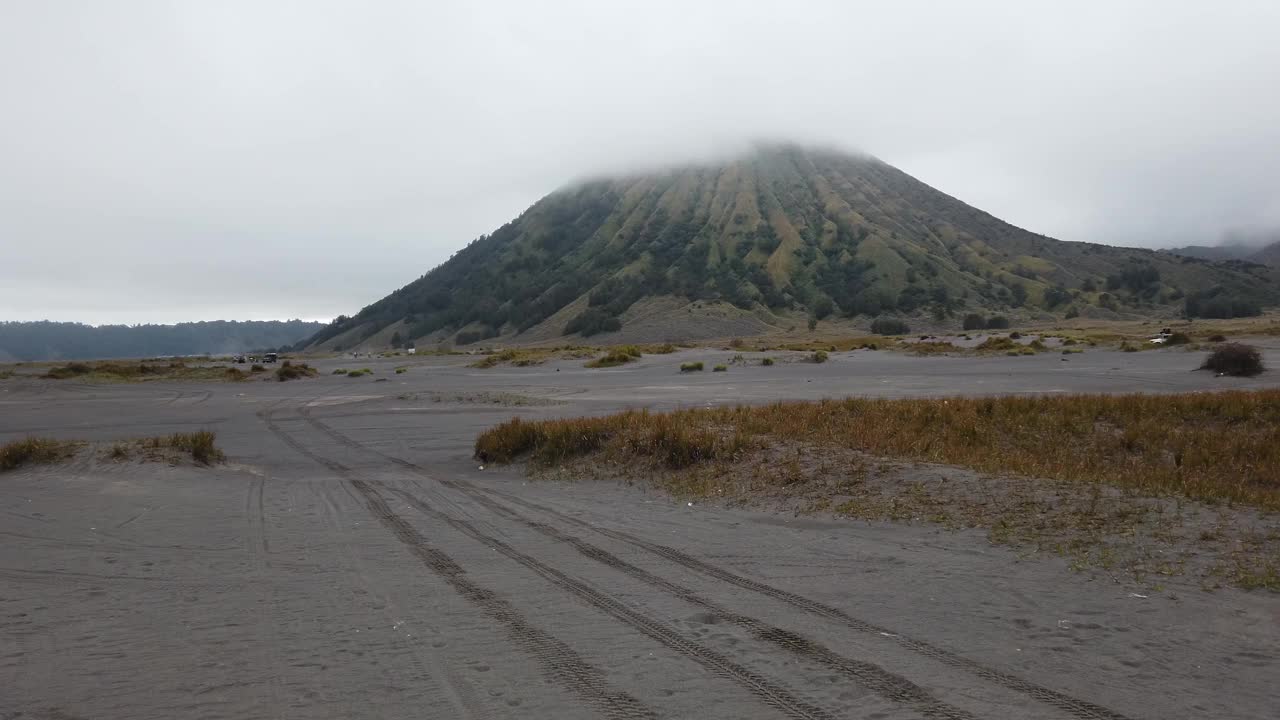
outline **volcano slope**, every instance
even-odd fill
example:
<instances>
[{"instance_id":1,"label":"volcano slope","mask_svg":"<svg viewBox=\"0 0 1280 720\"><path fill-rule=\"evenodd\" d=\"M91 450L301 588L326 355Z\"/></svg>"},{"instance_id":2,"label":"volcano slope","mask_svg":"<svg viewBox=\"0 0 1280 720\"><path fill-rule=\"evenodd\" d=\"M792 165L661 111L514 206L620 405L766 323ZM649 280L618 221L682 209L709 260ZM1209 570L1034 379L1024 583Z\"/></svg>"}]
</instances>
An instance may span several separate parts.
<instances>
[{"instance_id":1,"label":"volcano slope","mask_svg":"<svg viewBox=\"0 0 1280 720\"><path fill-rule=\"evenodd\" d=\"M1276 387L1274 375L1234 380L1188 371L1197 359L1179 351L1089 352L1064 363L1053 357L942 358L841 352L822 365L796 362L687 375L676 369L685 361L724 362L729 353L703 350L648 357L612 370L587 370L578 359L525 368L469 369L463 357L424 358L368 361L372 376L333 375L340 360L319 360L320 378L291 382L87 385L20 377L0 382L0 443L32 433L97 441L214 428L228 462L208 469L92 459L1 474L0 717L683 718L1064 718L1267 717L1272 710L1280 639L1275 595L1227 588L1208 593L1176 583L1154 592L1121 579L1071 573L1061 557L1021 556L976 534L929 527L793 516L673 500L628 485L535 483L514 469L479 468L470 453L477 434L512 415L534 418L849 394L924 397L966 390L985 393L1178 391Z\"/></svg>"},{"instance_id":2,"label":"volcano slope","mask_svg":"<svg viewBox=\"0 0 1280 720\"><path fill-rule=\"evenodd\" d=\"M341 317L301 345L315 349L370 349L406 343L467 345L484 340L508 343L554 342L565 336L593 336L606 343L640 341L625 331L656 313L665 316L665 335L645 336L644 343L768 333L831 317L864 322L883 314L957 328L965 312L994 312L1024 318L1077 314L1098 317L1166 317L1186 309L1212 309L1214 318L1256 313L1264 306L1280 304L1280 288L1270 267L1235 260L1218 262L1145 250L1056 240L1012 226L871 157L778 144L723 162L579 183L548 195L511 222L466 246L444 264L350 317ZM733 311L718 316L697 312L709 300Z\"/></svg>"}]
</instances>

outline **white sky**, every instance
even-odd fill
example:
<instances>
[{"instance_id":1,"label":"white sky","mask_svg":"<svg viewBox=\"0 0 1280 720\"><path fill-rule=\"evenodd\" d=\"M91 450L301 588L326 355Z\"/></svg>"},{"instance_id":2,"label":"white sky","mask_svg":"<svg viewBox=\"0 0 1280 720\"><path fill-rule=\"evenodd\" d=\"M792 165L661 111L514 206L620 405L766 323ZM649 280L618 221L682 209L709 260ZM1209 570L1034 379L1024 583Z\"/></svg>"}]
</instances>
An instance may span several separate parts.
<instances>
[{"instance_id":1,"label":"white sky","mask_svg":"<svg viewBox=\"0 0 1280 720\"><path fill-rule=\"evenodd\" d=\"M497 228L544 194L577 177L717 154L757 139L807 141L868 151L944 191L1022 227L1063 239L1149 246L1216 243L1226 230L1280 226L1280 2L802 2L241 2L0 0L0 318L120 322L329 317L350 313L419 276L476 236Z\"/></svg>"}]
</instances>

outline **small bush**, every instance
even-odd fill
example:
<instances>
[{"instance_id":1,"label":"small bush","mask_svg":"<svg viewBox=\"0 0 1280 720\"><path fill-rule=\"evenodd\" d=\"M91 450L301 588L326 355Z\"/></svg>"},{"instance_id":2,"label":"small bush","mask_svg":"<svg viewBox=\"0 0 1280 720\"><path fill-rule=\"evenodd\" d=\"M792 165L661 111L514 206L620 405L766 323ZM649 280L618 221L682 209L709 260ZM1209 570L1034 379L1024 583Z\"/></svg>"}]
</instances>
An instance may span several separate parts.
<instances>
[{"instance_id":1,"label":"small bush","mask_svg":"<svg viewBox=\"0 0 1280 720\"><path fill-rule=\"evenodd\" d=\"M619 366L641 357L640 351L633 346L626 346L613 349L603 356L587 362L584 366L588 368L606 368Z\"/></svg>"},{"instance_id":2,"label":"small bush","mask_svg":"<svg viewBox=\"0 0 1280 720\"><path fill-rule=\"evenodd\" d=\"M987 325L987 320L982 314L972 313L966 315L963 320L963 329L965 330L984 329Z\"/></svg>"},{"instance_id":3,"label":"small bush","mask_svg":"<svg viewBox=\"0 0 1280 720\"><path fill-rule=\"evenodd\" d=\"M930 341L924 342L913 343L908 346L911 352L916 355L926 356L935 355L940 355L959 350L959 348L949 342L941 341Z\"/></svg>"},{"instance_id":4,"label":"small bush","mask_svg":"<svg viewBox=\"0 0 1280 720\"><path fill-rule=\"evenodd\" d=\"M820 364L826 362L828 359L828 353L823 350L817 350L809 357L812 362Z\"/></svg>"},{"instance_id":5,"label":"small bush","mask_svg":"<svg viewBox=\"0 0 1280 720\"><path fill-rule=\"evenodd\" d=\"M318 374L318 371L305 363L293 364L291 361L285 360L275 373L277 380L281 382L308 377L312 377Z\"/></svg>"},{"instance_id":6,"label":"small bush","mask_svg":"<svg viewBox=\"0 0 1280 720\"><path fill-rule=\"evenodd\" d=\"M342 375L348 372L345 368L339 368L334 370L333 370L331 374L336 375Z\"/></svg>"},{"instance_id":7,"label":"small bush","mask_svg":"<svg viewBox=\"0 0 1280 720\"><path fill-rule=\"evenodd\" d=\"M1165 345L1185 345L1191 343L1191 338L1186 334L1182 332L1173 332L1167 339Z\"/></svg>"},{"instance_id":8,"label":"small bush","mask_svg":"<svg viewBox=\"0 0 1280 720\"><path fill-rule=\"evenodd\" d=\"M775 363L774 359L770 357L766 357L760 362L764 366L773 366Z\"/></svg>"},{"instance_id":9,"label":"small bush","mask_svg":"<svg viewBox=\"0 0 1280 720\"><path fill-rule=\"evenodd\" d=\"M1221 334L1216 334L1209 337L1207 341L1218 343L1225 342L1227 341L1227 337Z\"/></svg>"},{"instance_id":10,"label":"small bush","mask_svg":"<svg viewBox=\"0 0 1280 720\"><path fill-rule=\"evenodd\" d=\"M1217 348L1207 357L1199 369L1212 371L1221 374L1231 376L1251 377L1262 373L1265 369L1260 352L1257 348L1239 343L1230 343Z\"/></svg>"},{"instance_id":11,"label":"small bush","mask_svg":"<svg viewBox=\"0 0 1280 720\"><path fill-rule=\"evenodd\" d=\"M704 364L700 361L695 362L687 362L680 365L680 372L692 372L704 370Z\"/></svg>"},{"instance_id":12,"label":"small bush","mask_svg":"<svg viewBox=\"0 0 1280 720\"><path fill-rule=\"evenodd\" d=\"M1008 337L995 337L993 336L986 339L974 348L979 352L1003 352L1016 354L1021 350L1022 346Z\"/></svg>"},{"instance_id":13,"label":"small bush","mask_svg":"<svg viewBox=\"0 0 1280 720\"><path fill-rule=\"evenodd\" d=\"M367 368L361 369L356 369L348 371L347 374L348 377L360 377L364 375L372 374L371 370Z\"/></svg>"},{"instance_id":14,"label":"small bush","mask_svg":"<svg viewBox=\"0 0 1280 720\"><path fill-rule=\"evenodd\" d=\"M407 371L407 367L399 367L395 369L395 373L398 374L403 374Z\"/></svg>"},{"instance_id":15,"label":"small bush","mask_svg":"<svg viewBox=\"0 0 1280 720\"><path fill-rule=\"evenodd\" d=\"M204 430L188 433L175 433L163 439L168 446L181 451L188 452L195 461L205 465L224 460L225 456L223 452L215 446L216 435L213 431Z\"/></svg>"},{"instance_id":16,"label":"small bush","mask_svg":"<svg viewBox=\"0 0 1280 720\"><path fill-rule=\"evenodd\" d=\"M723 364L718 364L713 367L713 372L727 372L727 366Z\"/></svg>"},{"instance_id":17,"label":"small bush","mask_svg":"<svg viewBox=\"0 0 1280 720\"><path fill-rule=\"evenodd\" d=\"M1019 332L1015 331L1009 334L1009 338L1015 340L1021 339L1023 335Z\"/></svg>"},{"instance_id":18,"label":"small bush","mask_svg":"<svg viewBox=\"0 0 1280 720\"><path fill-rule=\"evenodd\" d=\"M0 471L7 471L31 464L47 464L61 461L73 454L76 444L48 438L28 437L24 439L11 442L0 447Z\"/></svg>"},{"instance_id":19,"label":"small bush","mask_svg":"<svg viewBox=\"0 0 1280 720\"><path fill-rule=\"evenodd\" d=\"M904 321L894 318L886 318L883 317L874 319L870 326L871 332L881 335L903 335L910 332L910 328Z\"/></svg>"},{"instance_id":20,"label":"small bush","mask_svg":"<svg viewBox=\"0 0 1280 720\"><path fill-rule=\"evenodd\" d=\"M1061 345L1066 346L1070 346L1077 345L1078 341L1073 338L1066 338Z\"/></svg>"},{"instance_id":21,"label":"small bush","mask_svg":"<svg viewBox=\"0 0 1280 720\"><path fill-rule=\"evenodd\" d=\"M1122 342L1120 346L1120 350L1124 352L1138 352L1139 348L1137 346L1130 344L1127 340Z\"/></svg>"},{"instance_id":22,"label":"small bush","mask_svg":"<svg viewBox=\"0 0 1280 720\"><path fill-rule=\"evenodd\" d=\"M994 316L987 320L986 329L1006 329L1010 327L1010 322L1008 318L1003 316Z\"/></svg>"},{"instance_id":23,"label":"small bush","mask_svg":"<svg viewBox=\"0 0 1280 720\"><path fill-rule=\"evenodd\" d=\"M266 368L260 364L253 364L251 367L251 372L264 372Z\"/></svg>"},{"instance_id":24,"label":"small bush","mask_svg":"<svg viewBox=\"0 0 1280 720\"><path fill-rule=\"evenodd\" d=\"M52 368L42 377L49 379L65 379L87 374L93 371L93 367L85 363L79 362L73 362L64 366Z\"/></svg>"}]
</instances>

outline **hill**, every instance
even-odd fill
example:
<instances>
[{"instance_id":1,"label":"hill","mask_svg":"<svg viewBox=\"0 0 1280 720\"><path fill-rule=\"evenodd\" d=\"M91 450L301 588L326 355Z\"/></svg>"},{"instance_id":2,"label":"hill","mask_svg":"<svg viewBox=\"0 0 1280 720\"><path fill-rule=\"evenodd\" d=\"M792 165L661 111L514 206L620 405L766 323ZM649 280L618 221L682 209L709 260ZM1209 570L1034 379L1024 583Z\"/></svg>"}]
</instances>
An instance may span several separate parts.
<instances>
[{"instance_id":1,"label":"hill","mask_svg":"<svg viewBox=\"0 0 1280 720\"><path fill-rule=\"evenodd\" d=\"M1165 252L1199 259L1219 261L1230 260L1246 260L1258 250L1254 247L1245 245L1228 245L1206 246L1193 245L1167 249Z\"/></svg>"},{"instance_id":2,"label":"hill","mask_svg":"<svg viewBox=\"0 0 1280 720\"><path fill-rule=\"evenodd\" d=\"M0 322L0 360L22 360L95 359L216 354L289 346L313 334L323 327L322 323L292 320L288 321L220 321L185 323L173 325L110 325L96 326L67 322Z\"/></svg>"},{"instance_id":3,"label":"hill","mask_svg":"<svg viewBox=\"0 0 1280 720\"><path fill-rule=\"evenodd\" d=\"M1267 265L1276 268L1280 268L1280 240L1253 252L1248 258L1249 260Z\"/></svg>"},{"instance_id":4,"label":"hill","mask_svg":"<svg viewBox=\"0 0 1280 720\"><path fill-rule=\"evenodd\" d=\"M1017 228L939 191L872 157L786 146L766 146L731 161L579 183L543 198L513 221L467 245L444 264L351 317L339 317L306 344L331 349L410 342L544 341L561 336L618 332L636 310L672 302L686 315L713 300L766 327L825 317L924 316L937 323L956 323L963 311L983 309L1016 313L1170 314L1181 311L1185 297L1218 298L1233 312L1251 312L1280 300L1275 283L1255 266L1237 261L1219 263L1144 250L1056 240ZM697 327L684 321L671 324L668 340L679 340Z\"/></svg>"},{"instance_id":5,"label":"hill","mask_svg":"<svg viewBox=\"0 0 1280 720\"><path fill-rule=\"evenodd\" d=\"M1280 268L1280 231L1270 230L1243 234L1238 233L1229 237L1226 242L1215 246L1188 246L1169 249L1164 252L1210 260L1241 260Z\"/></svg>"}]
</instances>

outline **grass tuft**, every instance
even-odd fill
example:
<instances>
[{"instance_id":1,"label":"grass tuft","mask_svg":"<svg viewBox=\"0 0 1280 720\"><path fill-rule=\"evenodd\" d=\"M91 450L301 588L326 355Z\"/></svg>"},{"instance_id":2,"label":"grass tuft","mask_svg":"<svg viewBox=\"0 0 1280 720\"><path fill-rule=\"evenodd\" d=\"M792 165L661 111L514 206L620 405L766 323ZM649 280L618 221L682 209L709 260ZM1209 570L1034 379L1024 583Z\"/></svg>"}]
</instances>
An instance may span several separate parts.
<instances>
[{"instance_id":1,"label":"grass tuft","mask_svg":"<svg viewBox=\"0 0 1280 720\"><path fill-rule=\"evenodd\" d=\"M165 444L174 449L190 453L192 459L201 464L210 464L224 460L226 455L215 445L216 433L212 431L204 430L188 433L175 433L164 438Z\"/></svg>"},{"instance_id":2,"label":"grass tuft","mask_svg":"<svg viewBox=\"0 0 1280 720\"><path fill-rule=\"evenodd\" d=\"M291 380L317 376L319 371L305 363L293 364L291 361L285 360L275 373L277 380L282 382Z\"/></svg>"},{"instance_id":3,"label":"grass tuft","mask_svg":"<svg viewBox=\"0 0 1280 720\"><path fill-rule=\"evenodd\" d=\"M614 348L609 351L606 355L587 362L584 366L588 368L606 368L619 366L635 360L643 356L640 349L633 345L627 345Z\"/></svg>"},{"instance_id":4,"label":"grass tuft","mask_svg":"<svg viewBox=\"0 0 1280 720\"><path fill-rule=\"evenodd\" d=\"M78 443L47 438L28 437L21 440L10 442L0 447L0 471L7 471L34 464L48 464L62 461L73 455Z\"/></svg>"},{"instance_id":5,"label":"grass tuft","mask_svg":"<svg viewBox=\"0 0 1280 720\"><path fill-rule=\"evenodd\" d=\"M688 362L680 364L680 372L689 372L704 371L704 363L700 360L695 362Z\"/></svg>"}]
</instances>

